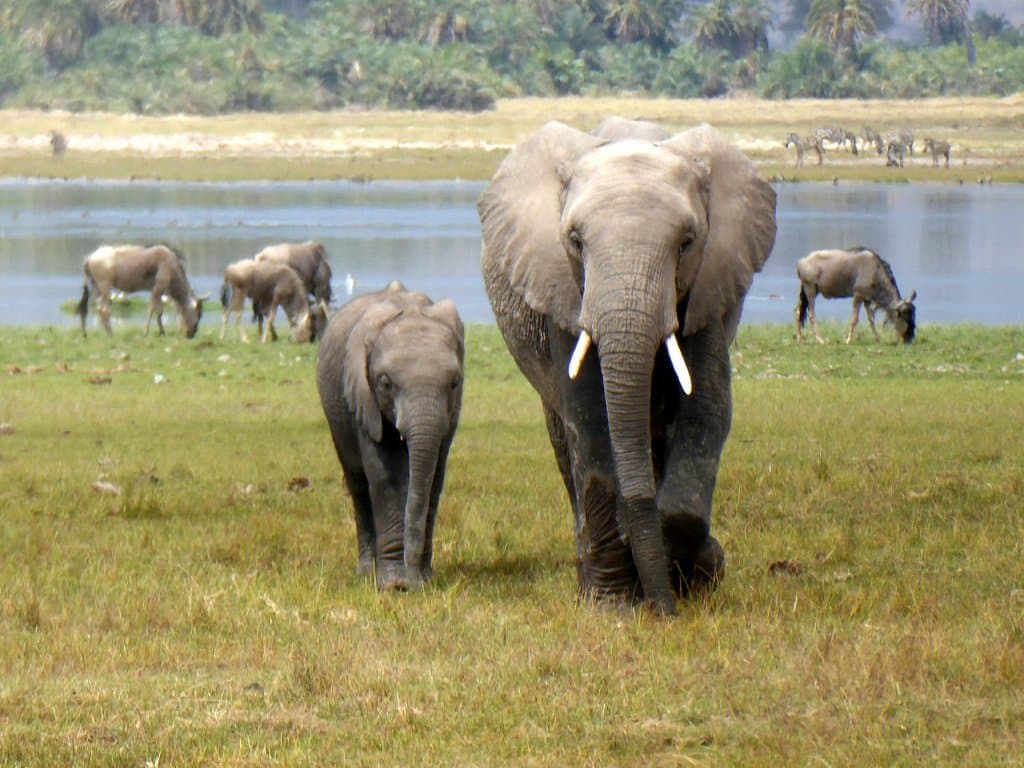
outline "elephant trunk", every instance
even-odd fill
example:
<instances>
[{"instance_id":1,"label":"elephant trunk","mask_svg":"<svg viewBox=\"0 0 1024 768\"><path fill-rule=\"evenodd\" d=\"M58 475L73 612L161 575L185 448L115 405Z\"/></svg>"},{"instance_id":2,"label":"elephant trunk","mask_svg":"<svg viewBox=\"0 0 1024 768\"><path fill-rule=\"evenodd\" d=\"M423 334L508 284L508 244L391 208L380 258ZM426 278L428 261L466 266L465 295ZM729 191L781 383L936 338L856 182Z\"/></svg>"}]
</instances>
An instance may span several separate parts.
<instances>
[{"instance_id":1,"label":"elephant trunk","mask_svg":"<svg viewBox=\"0 0 1024 768\"><path fill-rule=\"evenodd\" d=\"M620 524L628 538L646 601L660 614L675 614L675 598L671 587L660 516L657 510L650 427L651 392L655 355L667 336L676 330L674 270L668 267L673 261L656 253L652 258L634 257L629 262L649 265L646 273L634 271L590 286L584 303L594 309L593 335L597 343L605 392L609 434L621 501L619 510Z\"/></svg>"},{"instance_id":2,"label":"elephant trunk","mask_svg":"<svg viewBox=\"0 0 1024 768\"><path fill-rule=\"evenodd\" d=\"M431 400L427 402L420 401L410 410L423 415L411 418L409 426L401 425L400 430L405 437L408 448L409 469L408 486L404 516L404 559L409 587L420 587L427 576L424 572L428 530L428 523L433 486L441 445L448 429L443 416L446 412L444 404Z\"/></svg>"},{"instance_id":3,"label":"elephant trunk","mask_svg":"<svg viewBox=\"0 0 1024 768\"><path fill-rule=\"evenodd\" d=\"M658 613L675 614L675 601L668 575L668 564L660 517L657 508L652 456L650 420L652 370L657 342L647 348L623 353L606 351L607 344L599 346L611 445L621 500L619 511L620 524L629 538L630 547L646 600Z\"/></svg>"}]
</instances>

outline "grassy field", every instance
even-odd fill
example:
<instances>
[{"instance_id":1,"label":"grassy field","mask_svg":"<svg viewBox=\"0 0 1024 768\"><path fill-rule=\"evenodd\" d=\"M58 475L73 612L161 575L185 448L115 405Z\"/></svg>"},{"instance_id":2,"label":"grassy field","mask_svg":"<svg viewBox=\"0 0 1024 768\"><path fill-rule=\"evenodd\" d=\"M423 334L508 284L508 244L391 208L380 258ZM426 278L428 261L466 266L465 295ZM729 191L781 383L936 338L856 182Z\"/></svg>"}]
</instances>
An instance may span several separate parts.
<instances>
[{"instance_id":1,"label":"grassy field","mask_svg":"<svg viewBox=\"0 0 1024 768\"><path fill-rule=\"evenodd\" d=\"M355 573L355 527L313 385L314 346L219 343L211 323L195 339L142 337L137 326L83 340L72 328L2 328L0 352L0 766L529 765L1018 765L1024 742L1024 330L923 326L914 343L796 344L788 327L744 326L733 354L735 419L720 471L714 528L729 557L727 578L718 592L666 621L576 603L569 510L546 438L538 403L491 326L469 326L464 414L452 453L436 538L436 580L421 594L379 594Z\"/></svg>"},{"instance_id":2,"label":"grassy field","mask_svg":"<svg viewBox=\"0 0 1024 768\"><path fill-rule=\"evenodd\" d=\"M772 102L755 99L689 100L621 98L516 99L499 101L495 109L480 113L379 111L375 110L282 114L249 113L212 117L190 116L155 117L0 110L0 176L88 177L228 180L237 179L387 179L488 178L509 149L551 118L588 130L610 114L659 121L673 131L708 121L731 137L771 175L791 180L854 180L976 182L991 176L994 181L1024 181L1024 141L1019 127L1024 123L1024 94L1005 98L898 100L797 100ZM921 140L926 136L949 140L954 147L951 169L932 169L930 158L915 154L904 169L885 168L883 158L831 151L824 167L793 168L795 152L782 147L788 131L806 134L825 125L839 125L859 133L865 124L883 132L909 126ZM63 160L51 158L47 132L58 129L68 137L69 148Z\"/></svg>"}]
</instances>

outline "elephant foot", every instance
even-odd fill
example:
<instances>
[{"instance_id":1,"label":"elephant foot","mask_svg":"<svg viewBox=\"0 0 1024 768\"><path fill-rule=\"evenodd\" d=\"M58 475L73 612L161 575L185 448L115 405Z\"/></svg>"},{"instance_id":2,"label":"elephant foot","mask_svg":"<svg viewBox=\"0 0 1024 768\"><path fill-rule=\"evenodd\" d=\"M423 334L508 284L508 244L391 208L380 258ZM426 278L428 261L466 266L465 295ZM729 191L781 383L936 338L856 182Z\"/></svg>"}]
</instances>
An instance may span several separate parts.
<instances>
[{"instance_id":1,"label":"elephant foot","mask_svg":"<svg viewBox=\"0 0 1024 768\"><path fill-rule=\"evenodd\" d=\"M359 576L370 576L374 574L374 569L375 565L372 553L367 553L363 554L360 554L356 570L356 574Z\"/></svg>"},{"instance_id":2,"label":"elephant foot","mask_svg":"<svg viewBox=\"0 0 1024 768\"><path fill-rule=\"evenodd\" d=\"M670 565L673 588L682 599L702 593L714 591L724 577L726 560L724 550L716 539L708 535L692 559L674 559Z\"/></svg>"},{"instance_id":3,"label":"elephant foot","mask_svg":"<svg viewBox=\"0 0 1024 768\"><path fill-rule=\"evenodd\" d=\"M414 591L422 589L426 580L424 573L418 569L408 568L403 564L381 566L379 563L376 572L376 586L379 591Z\"/></svg>"}]
</instances>

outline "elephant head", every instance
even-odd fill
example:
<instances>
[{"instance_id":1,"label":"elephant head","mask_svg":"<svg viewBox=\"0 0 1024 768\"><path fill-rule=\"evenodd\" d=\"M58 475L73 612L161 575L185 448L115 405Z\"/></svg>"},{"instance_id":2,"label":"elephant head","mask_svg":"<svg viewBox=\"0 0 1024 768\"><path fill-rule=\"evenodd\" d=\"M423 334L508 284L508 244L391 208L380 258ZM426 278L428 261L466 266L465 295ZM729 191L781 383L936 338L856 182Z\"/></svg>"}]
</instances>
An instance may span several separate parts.
<instances>
[{"instance_id":1,"label":"elephant head","mask_svg":"<svg viewBox=\"0 0 1024 768\"><path fill-rule=\"evenodd\" d=\"M423 294L396 290L382 293L382 299L363 308L346 341L342 366L344 398L364 435L378 445L394 436L407 446L408 474L403 517L385 522L377 531L377 561L400 556L404 563L404 576L398 576L390 586L416 587L429 575L430 505L436 506L440 483L435 475L443 472L444 459L460 415L464 350L464 328L453 301L445 300L433 303ZM389 510L375 510L374 515L388 516ZM400 533L388 538L388 530Z\"/></svg>"},{"instance_id":2,"label":"elephant head","mask_svg":"<svg viewBox=\"0 0 1024 768\"><path fill-rule=\"evenodd\" d=\"M635 123L631 132L619 121L604 135L589 135L557 122L546 125L510 153L477 203L483 227L483 266L485 274L500 274L510 295L562 331L579 337L567 370L550 371L550 375L575 376L592 344L599 358L618 495L619 528L628 540L645 599L659 612L675 611L657 507L651 441L651 386L656 357L664 346L687 395L692 384L676 336L694 334L713 323L721 323L728 341L734 337L746 291L772 249L775 232L775 193L758 175L749 160L707 125L659 141L650 123ZM549 407L558 408L548 374L534 375L520 362Z\"/></svg>"}]
</instances>

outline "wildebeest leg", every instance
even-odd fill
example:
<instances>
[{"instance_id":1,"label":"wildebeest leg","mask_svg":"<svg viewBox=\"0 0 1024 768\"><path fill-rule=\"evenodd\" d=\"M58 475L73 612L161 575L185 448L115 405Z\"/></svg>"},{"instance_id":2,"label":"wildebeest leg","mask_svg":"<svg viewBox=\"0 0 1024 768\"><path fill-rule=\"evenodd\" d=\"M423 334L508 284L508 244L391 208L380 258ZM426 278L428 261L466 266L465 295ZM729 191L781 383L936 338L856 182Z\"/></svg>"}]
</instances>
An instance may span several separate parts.
<instances>
[{"instance_id":1,"label":"wildebeest leg","mask_svg":"<svg viewBox=\"0 0 1024 768\"><path fill-rule=\"evenodd\" d=\"M853 300L853 312L846 343L850 344L853 338L855 328L859 320L860 307L863 301L861 297L857 295L854 295Z\"/></svg>"},{"instance_id":2,"label":"wildebeest leg","mask_svg":"<svg viewBox=\"0 0 1024 768\"><path fill-rule=\"evenodd\" d=\"M805 284L804 289L807 295L808 306L807 309L807 316L809 320L816 339L820 344L824 344L825 340L820 335L816 322L815 309L816 291L814 285L809 288Z\"/></svg>"},{"instance_id":3,"label":"wildebeest leg","mask_svg":"<svg viewBox=\"0 0 1024 768\"><path fill-rule=\"evenodd\" d=\"M808 301L805 285L802 282L798 291L798 299L794 312L797 340L800 344L803 340L803 325L806 320L807 305L804 303Z\"/></svg>"},{"instance_id":4,"label":"wildebeest leg","mask_svg":"<svg viewBox=\"0 0 1024 768\"><path fill-rule=\"evenodd\" d=\"M145 333L148 337L151 321L154 315L156 316L159 335L161 336L165 335L165 330L162 321L163 301L160 293L154 291L150 300Z\"/></svg>"},{"instance_id":5,"label":"wildebeest leg","mask_svg":"<svg viewBox=\"0 0 1024 768\"><path fill-rule=\"evenodd\" d=\"M101 293L98 311L101 322L108 335L112 335L112 331L110 322L111 308L111 297L109 291Z\"/></svg>"},{"instance_id":6,"label":"wildebeest leg","mask_svg":"<svg viewBox=\"0 0 1024 768\"><path fill-rule=\"evenodd\" d=\"M870 327L874 335L876 341L881 341L880 336L876 328L875 321L875 313L877 309L877 305L872 302L865 302L865 313L868 319Z\"/></svg>"},{"instance_id":7,"label":"wildebeest leg","mask_svg":"<svg viewBox=\"0 0 1024 768\"><path fill-rule=\"evenodd\" d=\"M238 328L241 341L245 343L249 342L248 335L242 323L242 316L246 299L246 295L242 290L235 289L232 293L230 303L226 309L223 320L222 335L223 338L223 329L227 326L231 313L236 313L236 323Z\"/></svg>"},{"instance_id":8,"label":"wildebeest leg","mask_svg":"<svg viewBox=\"0 0 1024 768\"><path fill-rule=\"evenodd\" d=\"M268 340L268 337L271 333L276 341L277 336L274 327L274 321L276 314L278 305L276 299L271 301L264 330L261 341L265 344Z\"/></svg>"}]
</instances>

